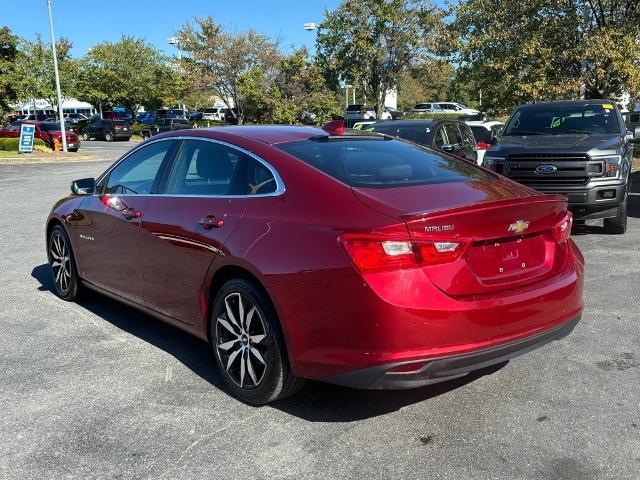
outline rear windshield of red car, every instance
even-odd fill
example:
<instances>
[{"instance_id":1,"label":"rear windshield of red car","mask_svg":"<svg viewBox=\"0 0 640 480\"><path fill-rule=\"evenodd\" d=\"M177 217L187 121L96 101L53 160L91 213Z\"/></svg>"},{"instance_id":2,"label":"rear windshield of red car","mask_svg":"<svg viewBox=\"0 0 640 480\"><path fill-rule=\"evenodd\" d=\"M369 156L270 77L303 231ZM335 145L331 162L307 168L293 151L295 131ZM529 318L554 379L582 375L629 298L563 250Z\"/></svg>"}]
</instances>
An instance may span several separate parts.
<instances>
[{"instance_id":1,"label":"rear windshield of red car","mask_svg":"<svg viewBox=\"0 0 640 480\"><path fill-rule=\"evenodd\" d=\"M339 138L334 137L326 138L297 141L278 145L278 148L341 181L353 187L372 187L379 188L438 183L461 182L494 178L488 173L468 162L424 148L408 142L382 138L351 137Z\"/></svg>"}]
</instances>

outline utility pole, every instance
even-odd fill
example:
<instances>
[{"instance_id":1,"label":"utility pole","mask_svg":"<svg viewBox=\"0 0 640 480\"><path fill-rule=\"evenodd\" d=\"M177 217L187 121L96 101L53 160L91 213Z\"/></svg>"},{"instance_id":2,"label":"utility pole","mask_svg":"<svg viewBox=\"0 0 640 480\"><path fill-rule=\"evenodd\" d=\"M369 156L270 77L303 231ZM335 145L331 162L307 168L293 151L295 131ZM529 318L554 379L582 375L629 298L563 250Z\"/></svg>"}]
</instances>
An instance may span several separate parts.
<instances>
[{"instance_id":1,"label":"utility pole","mask_svg":"<svg viewBox=\"0 0 640 480\"><path fill-rule=\"evenodd\" d=\"M50 26L51 38L53 57L54 69L58 103L58 108L61 131L61 136L63 151L67 153L67 145L65 127L64 121L60 83L58 67L56 47L53 25L53 22L51 8L51 0L47 0L48 9Z\"/></svg>"}]
</instances>

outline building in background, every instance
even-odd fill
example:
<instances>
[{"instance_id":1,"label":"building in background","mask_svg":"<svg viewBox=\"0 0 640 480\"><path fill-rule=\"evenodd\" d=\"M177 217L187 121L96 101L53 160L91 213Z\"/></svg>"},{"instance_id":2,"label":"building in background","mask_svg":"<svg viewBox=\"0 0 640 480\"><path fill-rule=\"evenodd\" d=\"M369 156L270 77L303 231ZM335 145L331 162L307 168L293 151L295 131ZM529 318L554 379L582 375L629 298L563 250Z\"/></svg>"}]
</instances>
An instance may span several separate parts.
<instances>
[{"instance_id":1,"label":"building in background","mask_svg":"<svg viewBox=\"0 0 640 480\"><path fill-rule=\"evenodd\" d=\"M41 99L32 99L23 104L19 104L14 106L15 111L21 114L44 114L54 116L56 107L51 105L47 100ZM91 115L97 113L97 109L92 105L86 102L82 102L71 98L63 101L62 105L63 109L63 113L79 113L87 115Z\"/></svg>"}]
</instances>

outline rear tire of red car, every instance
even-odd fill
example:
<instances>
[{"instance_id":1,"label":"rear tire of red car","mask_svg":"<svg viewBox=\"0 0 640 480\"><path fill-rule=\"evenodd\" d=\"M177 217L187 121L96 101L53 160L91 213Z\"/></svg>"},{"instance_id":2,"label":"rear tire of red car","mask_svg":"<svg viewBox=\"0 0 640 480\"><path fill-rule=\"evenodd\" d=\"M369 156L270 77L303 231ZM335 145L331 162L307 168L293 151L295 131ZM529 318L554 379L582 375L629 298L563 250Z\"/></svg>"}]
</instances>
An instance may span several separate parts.
<instances>
[{"instance_id":1,"label":"rear tire of red car","mask_svg":"<svg viewBox=\"0 0 640 480\"><path fill-rule=\"evenodd\" d=\"M246 403L257 406L266 404L292 395L302 387L305 380L292 376L283 337L275 310L265 294L251 282L238 278L226 282L216 296L211 312L210 325L210 336L218 368L227 386L235 397Z\"/></svg>"},{"instance_id":2,"label":"rear tire of red car","mask_svg":"<svg viewBox=\"0 0 640 480\"><path fill-rule=\"evenodd\" d=\"M64 228L60 225L56 225L50 232L48 240L48 257L55 289L57 295L64 300L69 301L73 301L77 299L81 292L81 286L77 271L73 252L69 238Z\"/></svg>"},{"instance_id":3,"label":"rear tire of red car","mask_svg":"<svg viewBox=\"0 0 640 480\"><path fill-rule=\"evenodd\" d=\"M611 218L604 218L604 229L605 233L610 234L624 234L627 229L627 220L628 196L625 192L625 197L621 203L618 207L616 216Z\"/></svg>"}]
</instances>

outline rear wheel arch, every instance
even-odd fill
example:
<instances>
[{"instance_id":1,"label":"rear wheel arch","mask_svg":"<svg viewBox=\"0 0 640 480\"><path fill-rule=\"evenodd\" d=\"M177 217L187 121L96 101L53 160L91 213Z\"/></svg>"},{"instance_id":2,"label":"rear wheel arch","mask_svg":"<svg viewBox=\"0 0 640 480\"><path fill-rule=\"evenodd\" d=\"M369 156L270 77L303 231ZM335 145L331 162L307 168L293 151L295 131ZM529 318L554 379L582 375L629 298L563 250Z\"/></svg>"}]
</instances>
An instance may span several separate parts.
<instances>
[{"instance_id":1,"label":"rear wheel arch","mask_svg":"<svg viewBox=\"0 0 640 480\"><path fill-rule=\"evenodd\" d=\"M282 333L285 337L285 344L287 346L286 337L278 311L274 301L261 280L257 276L247 269L243 267L235 265L224 265L215 271L210 281L208 291L206 330L208 342L212 341L210 333L211 331L211 310L215 301L216 296L226 282L233 279L242 279L251 283L264 294L265 297L269 302L271 306L276 313L277 319Z\"/></svg>"}]
</instances>

